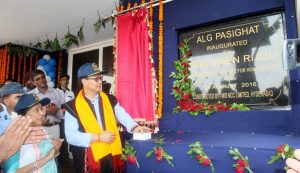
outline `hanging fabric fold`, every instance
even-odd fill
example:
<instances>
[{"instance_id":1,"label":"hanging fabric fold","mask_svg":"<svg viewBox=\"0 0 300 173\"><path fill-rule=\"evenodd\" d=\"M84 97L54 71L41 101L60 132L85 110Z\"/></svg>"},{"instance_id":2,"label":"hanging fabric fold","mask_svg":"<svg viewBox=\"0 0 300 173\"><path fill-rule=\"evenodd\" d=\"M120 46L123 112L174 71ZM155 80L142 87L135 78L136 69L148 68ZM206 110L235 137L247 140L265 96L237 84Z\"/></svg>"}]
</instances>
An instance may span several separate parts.
<instances>
[{"instance_id":1,"label":"hanging fabric fold","mask_svg":"<svg viewBox=\"0 0 300 173\"><path fill-rule=\"evenodd\" d=\"M128 12L123 15L119 15L117 18L117 26L116 50L117 54L116 59L116 95L120 104L137 122L148 123L155 125L157 121L155 114L155 94L153 85L156 85L155 79L155 75L153 75L153 68L151 52L152 48L149 48L150 42L148 31L148 14L145 7L133 12Z\"/></svg>"}]
</instances>

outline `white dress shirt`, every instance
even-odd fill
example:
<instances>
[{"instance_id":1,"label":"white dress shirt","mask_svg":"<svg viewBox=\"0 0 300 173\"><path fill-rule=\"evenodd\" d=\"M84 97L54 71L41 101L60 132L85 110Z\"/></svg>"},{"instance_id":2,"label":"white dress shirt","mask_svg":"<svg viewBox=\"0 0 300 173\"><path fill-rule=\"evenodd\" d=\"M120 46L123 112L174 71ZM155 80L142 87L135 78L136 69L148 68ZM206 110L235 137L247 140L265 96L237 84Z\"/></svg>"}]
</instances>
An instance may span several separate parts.
<instances>
[{"instance_id":1,"label":"white dress shirt","mask_svg":"<svg viewBox=\"0 0 300 173\"><path fill-rule=\"evenodd\" d=\"M76 118L74 118L67 110L65 113L65 133L67 141L69 144L81 147L89 147L92 134L90 133L79 132L79 123ZM114 108L116 119L119 122L123 125L128 129L128 131L137 125L137 124L125 110L124 108L119 105L119 103L117 103ZM96 115L98 123L102 128L102 124L100 116L99 103L99 95L97 95L95 99L91 100L90 98L91 103L93 104Z\"/></svg>"},{"instance_id":2,"label":"white dress shirt","mask_svg":"<svg viewBox=\"0 0 300 173\"><path fill-rule=\"evenodd\" d=\"M55 104L58 108L61 108L61 105L65 103L63 95L57 90L48 86L48 89L45 94L41 93L37 88L34 89L29 92L31 94L36 94L40 99L47 98L45 97L50 98L51 102L51 103ZM60 122L60 119L64 119L64 115L62 111L60 110L59 110L56 115L47 115L47 119L49 119L50 123L56 122Z\"/></svg>"}]
</instances>

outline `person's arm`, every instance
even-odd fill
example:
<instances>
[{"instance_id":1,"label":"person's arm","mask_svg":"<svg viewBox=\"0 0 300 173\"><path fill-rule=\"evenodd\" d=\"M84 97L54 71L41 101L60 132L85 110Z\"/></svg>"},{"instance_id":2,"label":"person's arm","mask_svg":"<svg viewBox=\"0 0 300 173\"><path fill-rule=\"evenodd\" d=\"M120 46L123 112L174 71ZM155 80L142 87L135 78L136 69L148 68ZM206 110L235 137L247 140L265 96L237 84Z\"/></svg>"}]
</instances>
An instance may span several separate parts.
<instances>
[{"instance_id":1,"label":"person's arm","mask_svg":"<svg viewBox=\"0 0 300 173\"><path fill-rule=\"evenodd\" d=\"M31 130L30 126L31 120L30 118L18 117L17 117L8 127L5 132L1 137L0 135L0 165L11 156L18 151L21 146L30 134Z\"/></svg>"},{"instance_id":2,"label":"person's arm","mask_svg":"<svg viewBox=\"0 0 300 173\"><path fill-rule=\"evenodd\" d=\"M35 162L23 167L16 170L16 173L24 173L33 172L44 165L46 163L50 160L54 158L54 151L55 153L54 149L51 149L49 153L47 155L40 159Z\"/></svg>"},{"instance_id":3,"label":"person's arm","mask_svg":"<svg viewBox=\"0 0 300 173\"><path fill-rule=\"evenodd\" d=\"M117 121L118 121L123 125L125 126L129 133L132 133L132 131L135 127L139 126L138 125L126 111L119 103L117 103L114 108L115 112L115 114Z\"/></svg>"},{"instance_id":4,"label":"person's arm","mask_svg":"<svg viewBox=\"0 0 300 173\"><path fill-rule=\"evenodd\" d=\"M65 133L67 141L69 144L81 147L89 147L91 143L99 141L99 135L95 134L85 133L79 131L79 127L78 122L67 110L65 113Z\"/></svg>"},{"instance_id":5,"label":"person's arm","mask_svg":"<svg viewBox=\"0 0 300 173\"><path fill-rule=\"evenodd\" d=\"M61 146L63 140L57 139L56 139L51 142L53 144L53 148L50 150L48 154L35 162L25 166L16 170L16 173L24 173L33 172L38 169L40 168L49 161L58 156L59 154L59 150Z\"/></svg>"},{"instance_id":6,"label":"person's arm","mask_svg":"<svg viewBox=\"0 0 300 173\"><path fill-rule=\"evenodd\" d=\"M123 125L126 127L129 133L144 132L150 132L150 129L146 127L142 126L139 126L131 117L122 106L117 103L114 108L117 120Z\"/></svg>"}]
</instances>

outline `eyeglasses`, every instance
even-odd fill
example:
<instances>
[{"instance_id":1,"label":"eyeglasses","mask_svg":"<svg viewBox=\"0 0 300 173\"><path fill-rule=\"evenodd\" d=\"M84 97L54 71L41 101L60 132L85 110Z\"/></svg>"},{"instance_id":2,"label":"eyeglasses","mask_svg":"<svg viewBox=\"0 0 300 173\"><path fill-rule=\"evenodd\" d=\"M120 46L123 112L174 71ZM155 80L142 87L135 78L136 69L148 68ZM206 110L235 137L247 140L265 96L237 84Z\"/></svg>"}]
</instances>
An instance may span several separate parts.
<instances>
[{"instance_id":1,"label":"eyeglasses","mask_svg":"<svg viewBox=\"0 0 300 173\"><path fill-rule=\"evenodd\" d=\"M86 79L94 80L96 82L101 82L103 78L102 76L100 77L86 77Z\"/></svg>"},{"instance_id":2,"label":"eyeglasses","mask_svg":"<svg viewBox=\"0 0 300 173\"><path fill-rule=\"evenodd\" d=\"M43 76L41 76L34 79L36 81L40 81L41 79L45 79L47 77Z\"/></svg>"}]
</instances>

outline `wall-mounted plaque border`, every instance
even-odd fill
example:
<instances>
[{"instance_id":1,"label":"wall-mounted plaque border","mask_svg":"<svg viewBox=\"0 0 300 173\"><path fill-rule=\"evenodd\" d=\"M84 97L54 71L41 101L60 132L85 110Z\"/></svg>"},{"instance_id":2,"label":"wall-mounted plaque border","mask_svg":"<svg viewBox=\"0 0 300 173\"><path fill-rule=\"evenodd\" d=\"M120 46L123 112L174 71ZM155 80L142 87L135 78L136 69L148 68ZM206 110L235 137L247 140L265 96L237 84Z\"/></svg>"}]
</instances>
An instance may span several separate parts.
<instances>
[{"instance_id":1,"label":"wall-mounted plaque border","mask_svg":"<svg viewBox=\"0 0 300 173\"><path fill-rule=\"evenodd\" d=\"M283 69L283 47L285 35L284 31L283 14L279 13L271 14L242 19L220 24L213 25L206 27L201 27L190 30L183 31L179 33L179 41L187 40L193 55L190 59L191 63L190 71L197 93L194 99L204 99L211 104L220 101L228 103L244 103L253 108L264 109L290 109L289 72Z\"/></svg>"}]
</instances>

